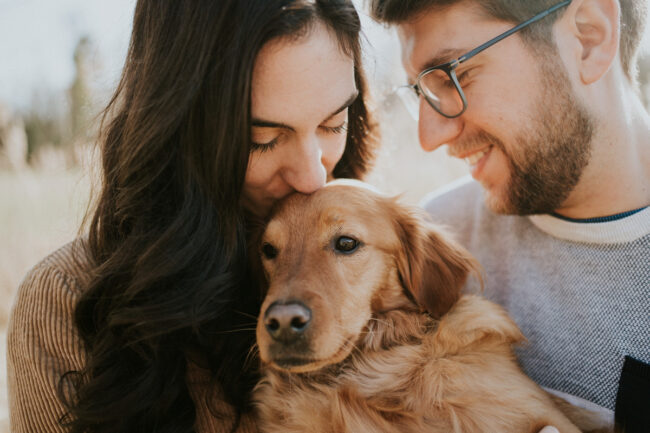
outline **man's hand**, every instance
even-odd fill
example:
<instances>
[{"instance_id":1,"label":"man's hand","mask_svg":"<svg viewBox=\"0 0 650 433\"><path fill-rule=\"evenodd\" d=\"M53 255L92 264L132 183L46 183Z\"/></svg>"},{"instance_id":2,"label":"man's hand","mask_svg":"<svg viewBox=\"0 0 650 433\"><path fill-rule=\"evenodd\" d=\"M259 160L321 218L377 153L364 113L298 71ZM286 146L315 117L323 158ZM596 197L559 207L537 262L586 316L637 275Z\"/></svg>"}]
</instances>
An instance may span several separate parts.
<instances>
[{"instance_id":1,"label":"man's hand","mask_svg":"<svg viewBox=\"0 0 650 433\"><path fill-rule=\"evenodd\" d=\"M538 432L541 433L561 433L555 427L551 426L547 426Z\"/></svg>"}]
</instances>

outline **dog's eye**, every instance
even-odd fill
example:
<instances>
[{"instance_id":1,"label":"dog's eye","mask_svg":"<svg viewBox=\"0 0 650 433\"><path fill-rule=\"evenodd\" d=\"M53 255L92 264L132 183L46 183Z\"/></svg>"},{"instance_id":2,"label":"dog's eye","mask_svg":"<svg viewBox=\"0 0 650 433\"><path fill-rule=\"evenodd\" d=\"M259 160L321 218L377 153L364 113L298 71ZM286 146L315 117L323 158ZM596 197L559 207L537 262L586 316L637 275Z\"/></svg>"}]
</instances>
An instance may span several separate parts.
<instances>
[{"instance_id":1,"label":"dog's eye","mask_svg":"<svg viewBox=\"0 0 650 433\"><path fill-rule=\"evenodd\" d=\"M265 258L270 260L276 258L278 254L278 250L271 244L266 242L262 245L261 251Z\"/></svg>"},{"instance_id":2,"label":"dog's eye","mask_svg":"<svg viewBox=\"0 0 650 433\"><path fill-rule=\"evenodd\" d=\"M335 248L338 252L347 253L351 253L355 251L359 246L359 242L355 239L345 236L341 236L336 240L335 244Z\"/></svg>"}]
</instances>

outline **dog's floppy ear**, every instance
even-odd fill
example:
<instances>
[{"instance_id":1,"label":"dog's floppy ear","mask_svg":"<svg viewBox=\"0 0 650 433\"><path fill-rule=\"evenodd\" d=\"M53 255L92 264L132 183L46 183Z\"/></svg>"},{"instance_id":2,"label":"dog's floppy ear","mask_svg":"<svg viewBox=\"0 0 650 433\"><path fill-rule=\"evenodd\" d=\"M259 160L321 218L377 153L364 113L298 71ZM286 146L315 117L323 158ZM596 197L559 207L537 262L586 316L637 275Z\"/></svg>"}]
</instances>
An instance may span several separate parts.
<instances>
[{"instance_id":1,"label":"dog's floppy ear","mask_svg":"<svg viewBox=\"0 0 650 433\"><path fill-rule=\"evenodd\" d=\"M405 289L411 293L419 306L429 312L434 318L439 318L450 310L460 296L462 288L470 272L480 277L480 268L477 261L462 247L443 233L441 229L426 220L424 215L413 210L403 209L398 204L395 208L398 212L396 217L397 231L401 244L401 249L397 253L397 265L399 274Z\"/></svg>"}]
</instances>

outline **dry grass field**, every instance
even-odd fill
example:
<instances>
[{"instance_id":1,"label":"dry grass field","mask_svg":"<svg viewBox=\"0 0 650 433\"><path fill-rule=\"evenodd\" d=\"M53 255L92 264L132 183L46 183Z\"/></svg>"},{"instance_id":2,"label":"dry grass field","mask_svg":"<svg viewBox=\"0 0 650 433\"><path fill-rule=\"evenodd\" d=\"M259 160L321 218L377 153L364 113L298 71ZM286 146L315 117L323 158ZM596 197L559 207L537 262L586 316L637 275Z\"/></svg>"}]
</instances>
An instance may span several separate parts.
<instances>
[{"instance_id":1,"label":"dry grass field","mask_svg":"<svg viewBox=\"0 0 650 433\"><path fill-rule=\"evenodd\" d=\"M28 269L32 267L39 259L59 246L75 237L89 194L88 182L81 169L76 168L67 170L63 169L45 172L30 170L19 172L0 172L0 196L3 204L0 216L0 285L0 296L6 300L10 300L18 284ZM10 302L4 302L0 315L0 325L6 325Z\"/></svg>"}]
</instances>

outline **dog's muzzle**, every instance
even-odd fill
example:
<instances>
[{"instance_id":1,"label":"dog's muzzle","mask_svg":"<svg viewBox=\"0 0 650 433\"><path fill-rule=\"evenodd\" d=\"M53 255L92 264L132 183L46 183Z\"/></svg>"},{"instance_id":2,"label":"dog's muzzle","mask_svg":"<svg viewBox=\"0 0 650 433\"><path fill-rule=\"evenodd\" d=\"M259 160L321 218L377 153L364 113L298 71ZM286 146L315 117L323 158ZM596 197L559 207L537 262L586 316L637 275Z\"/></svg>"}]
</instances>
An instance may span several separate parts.
<instances>
[{"instance_id":1,"label":"dog's muzzle","mask_svg":"<svg viewBox=\"0 0 650 433\"><path fill-rule=\"evenodd\" d=\"M269 306L264 315L264 326L271 339L268 349L273 363L282 368L289 368L309 363L311 358L309 330L312 319L311 309L299 301L276 301Z\"/></svg>"},{"instance_id":2,"label":"dog's muzzle","mask_svg":"<svg viewBox=\"0 0 650 433\"><path fill-rule=\"evenodd\" d=\"M264 317L264 324L267 331L273 340L278 343L285 345L291 345L301 339L309 327L311 320L312 314L310 309L302 303L297 301L284 303L276 300L267 310Z\"/></svg>"}]
</instances>

